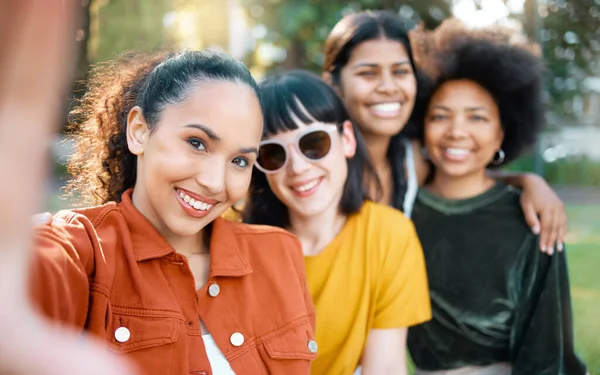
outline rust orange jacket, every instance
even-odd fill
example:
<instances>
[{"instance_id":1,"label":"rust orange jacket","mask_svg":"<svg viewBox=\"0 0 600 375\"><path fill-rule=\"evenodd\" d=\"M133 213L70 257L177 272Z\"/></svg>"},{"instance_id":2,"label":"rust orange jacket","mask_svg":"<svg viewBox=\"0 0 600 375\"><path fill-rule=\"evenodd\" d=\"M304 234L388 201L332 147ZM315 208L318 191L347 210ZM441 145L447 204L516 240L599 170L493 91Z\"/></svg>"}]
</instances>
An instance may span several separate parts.
<instances>
[{"instance_id":1,"label":"rust orange jacket","mask_svg":"<svg viewBox=\"0 0 600 375\"><path fill-rule=\"evenodd\" d=\"M314 339L314 309L306 284L303 257L300 244L291 234L276 228L244 225L219 219L213 223L210 251L211 255L208 282L197 291L186 258L175 251L133 205L129 191L124 194L121 204L109 203L98 207L62 212L58 214L67 224L38 227L31 283L32 298L48 317L87 332L105 341L110 349L131 359L142 374L155 375L212 374L201 334L201 319L237 375L283 374L288 375L309 374L311 361L317 356Z\"/></svg>"}]
</instances>

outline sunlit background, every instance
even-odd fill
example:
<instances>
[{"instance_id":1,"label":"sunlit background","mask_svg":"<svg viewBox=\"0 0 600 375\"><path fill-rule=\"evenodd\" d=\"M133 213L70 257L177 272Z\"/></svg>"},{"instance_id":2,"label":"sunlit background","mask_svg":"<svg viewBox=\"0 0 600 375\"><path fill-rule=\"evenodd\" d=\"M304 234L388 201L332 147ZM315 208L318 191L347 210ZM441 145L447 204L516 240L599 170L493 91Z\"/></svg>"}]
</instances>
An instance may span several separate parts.
<instances>
[{"instance_id":1,"label":"sunlit background","mask_svg":"<svg viewBox=\"0 0 600 375\"><path fill-rule=\"evenodd\" d=\"M542 45L545 60L550 72L546 85L546 97L548 126L534 152L512 164L510 170L535 171L551 183L567 204L570 227L568 243L575 316L577 346L590 366L590 374L600 374L600 218L600 94L600 0L355 0L82 0L82 6L85 16L75 37L80 46L79 66L73 89L74 99L83 94L90 65L111 59L121 52L133 49L148 51L185 48L197 49L210 48L227 52L248 65L256 78L260 79L271 72L291 68L302 68L318 71L323 59L322 50L323 42L333 25L347 12L365 9L388 9L400 14L410 28L422 21L427 27L434 27L446 17L456 16L475 28L499 23L515 28ZM69 201L58 199L65 176L64 163L69 154L70 144L66 135L57 140L55 149L56 161L48 209L52 211L69 206Z\"/></svg>"}]
</instances>

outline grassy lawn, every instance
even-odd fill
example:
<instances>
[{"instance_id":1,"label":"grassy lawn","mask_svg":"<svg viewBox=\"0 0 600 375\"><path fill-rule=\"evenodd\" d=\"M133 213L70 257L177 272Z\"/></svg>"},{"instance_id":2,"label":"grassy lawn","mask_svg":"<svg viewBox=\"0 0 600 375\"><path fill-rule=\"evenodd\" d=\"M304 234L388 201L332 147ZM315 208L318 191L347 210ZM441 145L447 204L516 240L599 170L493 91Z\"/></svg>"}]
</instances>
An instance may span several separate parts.
<instances>
[{"instance_id":1,"label":"grassy lawn","mask_svg":"<svg viewBox=\"0 0 600 375\"><path fill-rule=\"evenodd\" d=\"M575 341L578 352L584 359L588 366L590 375L600 375L600 205L592 206L568 206L569 228L569 235L567 239L567 246L573 304L575 331Z\"/></svg>"}]
</instances>

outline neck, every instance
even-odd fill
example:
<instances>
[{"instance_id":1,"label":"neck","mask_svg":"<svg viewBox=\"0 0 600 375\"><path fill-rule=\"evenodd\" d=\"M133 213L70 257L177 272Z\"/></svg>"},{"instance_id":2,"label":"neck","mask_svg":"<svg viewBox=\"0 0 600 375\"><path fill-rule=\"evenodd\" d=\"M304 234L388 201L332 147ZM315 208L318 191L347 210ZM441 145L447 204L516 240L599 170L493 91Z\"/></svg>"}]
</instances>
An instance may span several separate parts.
<instances>
[{"instance_id":1,"label":"neck","mask_svg":"<svg viewBox=\"0 0 600 375\"><path fill-rule=\"evenodd\" d=\"M376 170L384 168L389 165L387 158L387 153L389 146L391 138L387 136L381 136L369 134L364 134L363 138L365 141L369 154L371 160Z\"/></svg>"},{"instance_id":2,"label":"neck","mask_svg":"<svg viewBox=\"0 0 600 375\"><path fill-rule=\"evenodd\" d=\"M379 136L366 134L362 137L365 139L370 158L374 168L374 171L381 185L382 191L378 201L383 204L390 204L391 202L393 189L393 178L391 169L391 165L387 157L388 150L391 138L386 136ZM370 193L373 198L376 198L375 191L376 186L374 182L370 185Z\"/></svg>"},{"instance_id":3,"label":"neck","mask_svg":"<svg viewBox=\"0 0 600 375\"><path fill-rule=\"evenodd\" d=\"M435 174L432 182L427 187L428 190L434 194L446 199L454 200L467 199L480 195L492 187L496 183L493 179L487 176L485 170L476 173L458 177L454 176L450 176L438 170Z\"/></svg>"},{"instance_id":4,"label":"neck","mask_svg":"<svg viewBox=\"0 0 600 375\"><path fill-rule=\"evenodd\" d=\"M339 212L337 204L333 209L329 209L319 215L308 217L298 215L290 213L290 226L289 230L298 237L302 245L304 255L317 255L334 239L342 228L346 220L346 216Z\"/></svg>"}]
</instances>

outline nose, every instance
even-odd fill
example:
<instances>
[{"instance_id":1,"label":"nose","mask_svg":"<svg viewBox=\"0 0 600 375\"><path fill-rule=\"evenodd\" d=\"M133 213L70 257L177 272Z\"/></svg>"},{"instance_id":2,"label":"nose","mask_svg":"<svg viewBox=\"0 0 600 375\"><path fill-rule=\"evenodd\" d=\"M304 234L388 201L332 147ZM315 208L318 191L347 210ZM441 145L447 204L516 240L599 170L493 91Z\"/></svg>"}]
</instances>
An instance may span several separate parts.
<instances>
[{"instance_id":1,"label":"nose","mask_svg":"<svg viewBox=\"0 0 600 375\"><path fill-rule=\"evenodd\" d=\"M381 76L381 78L377 89L380 92L388 94L395 94L399 89L398 84L390 72L384 72Z\"/></svg>"},{"instance_id":2,"label":"nose","mask_svg":"<svg viewBox=\"0 0 600 375\"><path fill-rule=\"evenodd\" d=\"M449 138L456 139L461 139L467 137L466 120L461 116L455 116L449 124L446 134Z\"/></svg>"},{"instance_id":3,"label":"nose","mask_svg":"<svg viewBox=\"0 0 600 375\"><path fill-rule=\"evenodd\" d=\"M196 182L205 189L212 195L217 195L221 193L225 190L227 165L226 161L222 159L212 158L200 166L200 170L196 175Z\"/></svg>"},{"instance_id":4,"label":"nose","mask_svg":"<svg viewBox=\"0 0 600 375\"><path fill-rule=\"evenodd\" d=\"M298 175L306 171L310 168L310 163L303 158L300 154L298 150L290 145L288 149L288 169L292 174Z\"/></svg>"}]
</instances>

